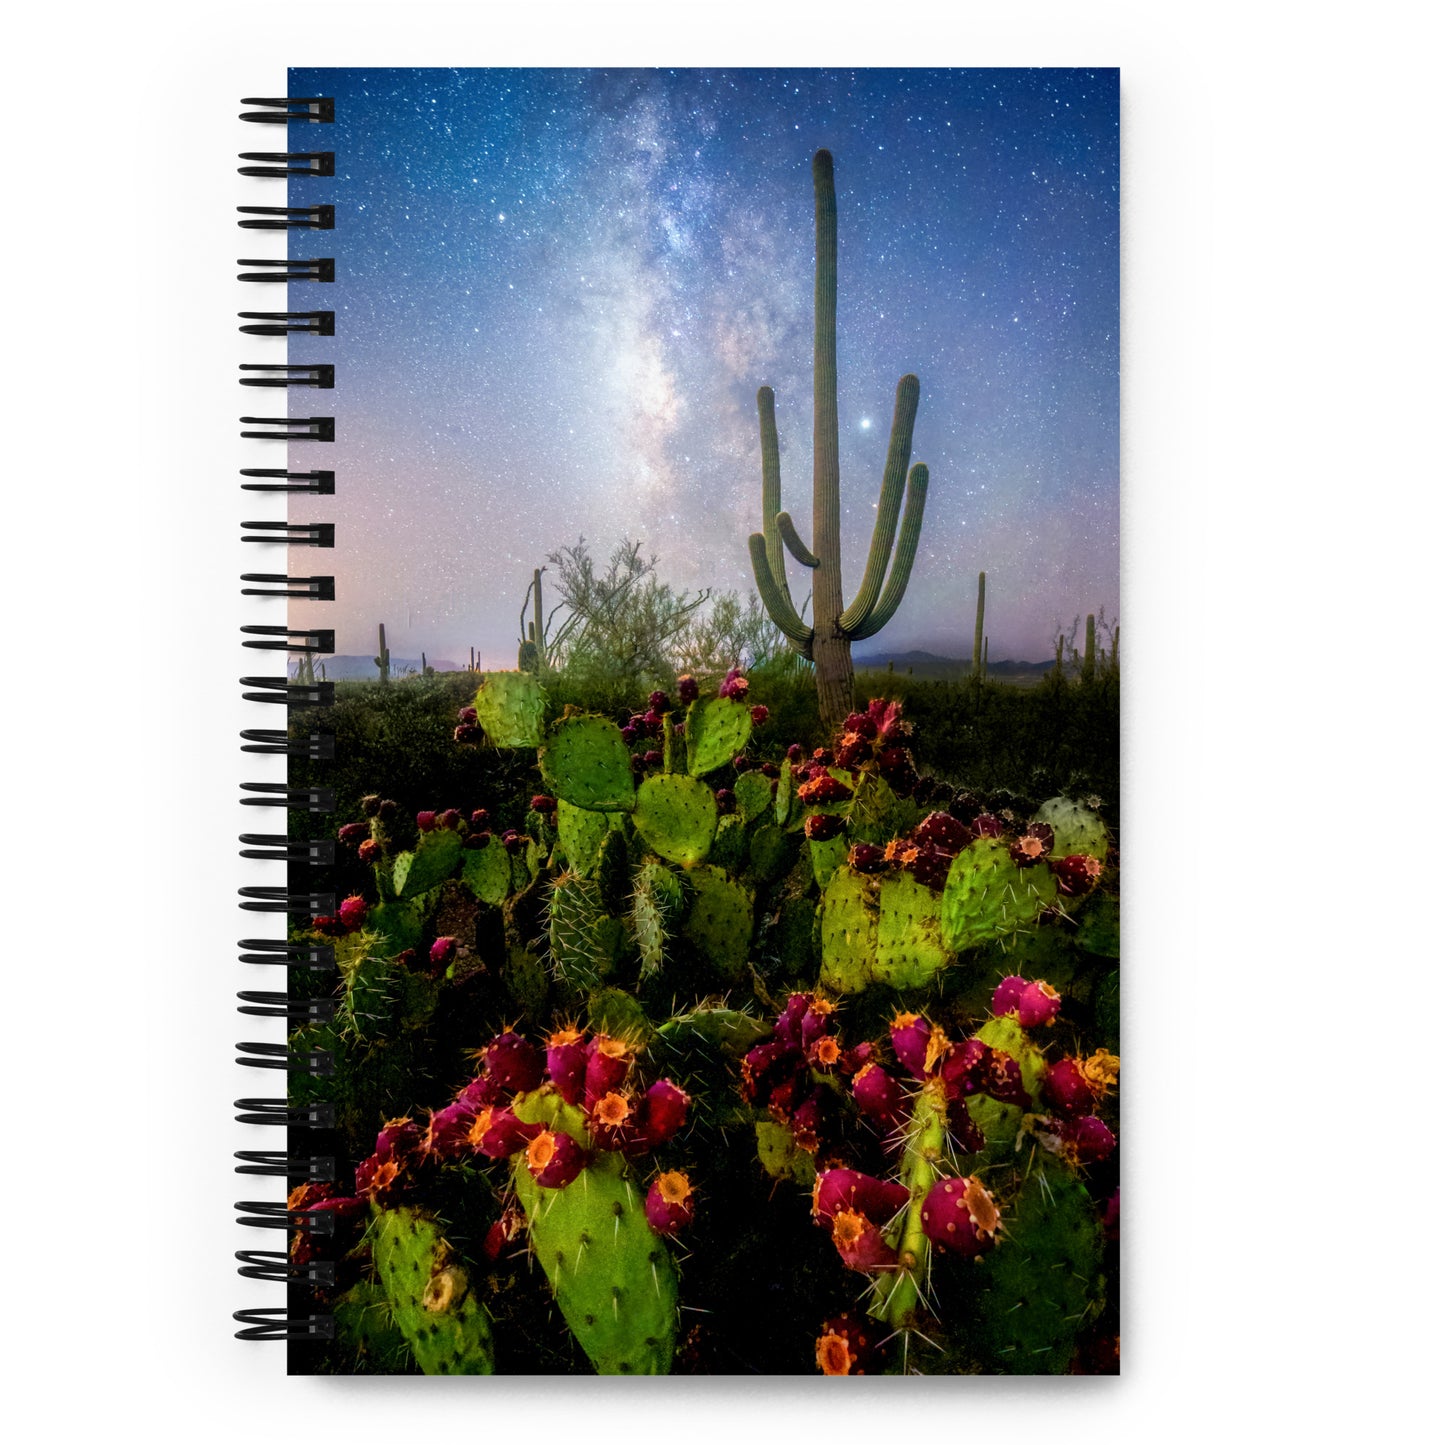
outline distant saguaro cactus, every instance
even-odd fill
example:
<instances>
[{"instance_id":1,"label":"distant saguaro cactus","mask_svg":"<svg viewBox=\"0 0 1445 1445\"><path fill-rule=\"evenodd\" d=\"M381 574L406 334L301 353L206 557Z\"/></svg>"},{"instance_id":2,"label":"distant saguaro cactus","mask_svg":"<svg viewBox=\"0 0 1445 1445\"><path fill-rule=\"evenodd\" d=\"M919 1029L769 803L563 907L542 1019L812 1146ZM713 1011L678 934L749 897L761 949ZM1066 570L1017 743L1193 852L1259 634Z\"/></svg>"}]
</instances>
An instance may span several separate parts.
<instances>
[{"instance_id":1,"label":"distant saguaro cactus","mask_svg":"<svg viewBox=\"0 0 1445 1445\"><path fill-rule=\"evenodd\" d=\"M779 448L772 388L762 387L757 394L763 469L763 531L750 535L749 550L759 595L774 624L784 633L792 649L813 661L820 713L825 729L837 730L854 707L851 643L873 636L892 618L904 595L916 553L928 485L928 468L920 462L909 471L913 427L919 396L918 377L906 374L898 383L893 421L873 536L862 582L852 603L844 608L841 570L839 444L836 338L837 276L837 212L831 153L820 149L812 160L815 198L815 310L813 508L812 551L803 542L788 512L782 510ZM783 548L814 572L812 627L803 622L787 588ZM898 548L890 570L896 531Z\"/></svg>"},{"instance_id":2,"label":"distant saguaro cactus","mask_svg":"<svg viewBox=\"0 0 1445 1445\"><path fill-rule=\"evenodd\" d=\"M379 669L380 681L384 683L389 681L390 671L390 656L386 643L385 624L378 624L378 655L373 659L374 663Z\"/></svg>"},{"instance_id":3,"label":"distant saguaro cactus","mask_svg":"<svg viewBox=\"0 0 1445 1445\"><path fill-rule=\"evenodd\" d=\"M984 649L986 643L983 633L985 609L985 572L980 571L978 578L978 586L973 654L973 670L975 677L981 678L985 672Z\"/></svg>"},{"instance_id":4,"label":"distant saguaro cactus","mask_svg":"<svg viewBox=\"0 0 1445 1445\"><path fill-rule=\"evenodd\" d=\"M1094 681L1096 673L1096 626L1094 614L1088 614L1086 621L1086 632L1085 649L1082 667L1082 678L1084 682L1090 683Z\"/></svg>"}]
</instances>

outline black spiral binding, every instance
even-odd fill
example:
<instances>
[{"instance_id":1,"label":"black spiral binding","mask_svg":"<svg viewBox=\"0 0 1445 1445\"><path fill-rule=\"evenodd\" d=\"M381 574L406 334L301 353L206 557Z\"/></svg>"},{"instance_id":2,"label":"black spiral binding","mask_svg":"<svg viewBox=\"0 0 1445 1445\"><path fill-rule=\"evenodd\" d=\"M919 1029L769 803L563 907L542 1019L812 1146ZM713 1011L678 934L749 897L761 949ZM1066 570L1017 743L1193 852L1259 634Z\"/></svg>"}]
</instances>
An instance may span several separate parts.
<instances>
[{"instance_id":1,"label":"black spiral binding","mask_svg":"<svg viewBox=\"0 0 1445 1445\"><path fill-rule=\"evenodd\" d=\"M329 1209L294 1208L285 1202L241 1201L235 1205L242 1226L283 1231L308 1245L304 1250L237 1250L239 1275L288 1287L285 1307L237 1310L238 1339L320 1343L335 1338L335 1318L319 1301L337 1281L337 1264L324 1247L335 1235L336 1218ZM285 1095L236 1099L237 1121L260 1128L285 1128L286 1148L236 1151L237 1174L283 1179L287 1187L331 1186L349 1177L349 1167L335 1155L335 1109L328 1103L294 1104ZM241 887L238 902L242 911L324 923L337 910L334 890L314 884L315 871L335 864L335 840L284 831L241 833L239 855L284 868L285 884ZM335 950L328 943L246 938L240 941L240 962L324 979L336 972ZM287 989L245 989L237 994L240 1015L282 1020L287 1030L330 1022L335 1013L335 999L302 997ZM331 1051L288 1043L246 1041L236 1044L238 1066L322 1079L335 1072ZM334 701L334 683L314 680L308 667L303 676L248 676L240 679L245 701L294 708L327 708ZM331 204L239 205L237 224L245 232L321 232L335 229L335 209ZM284 727L243 729L241 751L319 762L335 758L335 738L331 732ZM329 391L336 385L332 363L247 361L239 366L242 386ZM336 650L333 630L268 624L242 626L244 647L307 659ZM242 176L285 180L335 176L334 151L242 152ZM243 98L242 122L264 125L333 123L335 102L328 97ZM242 311L239 332L260 337L334 337L335 311ZM250 284L335 283L336 263L330 256L302 259L240 259L238 280ZM336 808L333 788L289 782L242 782L242 804L325 814ZM243 573L242 596L332 602L336 587L332 576L293 576L284 571ZM269 467L242 469L242 488L248 491L332 496L336 478L331 470L296 471ZM333 524L262 520L242 522L243 542L327 549L334 547ZM332 443L334 417L241 417L242 438Z\"/></svg>"}]
</instances>

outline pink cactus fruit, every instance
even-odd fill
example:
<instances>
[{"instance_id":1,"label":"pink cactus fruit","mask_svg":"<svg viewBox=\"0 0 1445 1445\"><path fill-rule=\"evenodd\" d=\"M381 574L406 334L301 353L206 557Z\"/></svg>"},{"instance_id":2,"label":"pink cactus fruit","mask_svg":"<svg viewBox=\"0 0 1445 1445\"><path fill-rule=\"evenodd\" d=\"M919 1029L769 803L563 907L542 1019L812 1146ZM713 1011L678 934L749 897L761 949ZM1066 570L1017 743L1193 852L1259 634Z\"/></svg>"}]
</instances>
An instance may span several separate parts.
<instances>
[{"instance_id":1,"label":"pink cactus fruit","mask_svg":"<svg viewBox=\"0 0 1445 1445\"><path fill-rule=\"evenodd\" d=\"M660 715L668 711L670 706L668 695L660 690L654 690L649 695L649 708L652 713Z\"/></svg>"},{"instance_id":2,"label":"pink cactus fruit","mask_svg":"<svg viewBox=\"0 0 1445 1445\"><path fill-rule=\"evenodd\" d=\"M431 1113L428 1127L423 1137L422 1146L425 1152L439 1159L448 1160L459 1158L471 1149L468 1136L477 1114L465 1102L455 1101L442 1109Z\"/></svg>"},{"instance_id":3,"label":"pink cactus fruit","mask_svg":"<svg viewBox=\"0 0 1445 1445\"><path fill-rule=\"evenodd\" d=\"M557 1092L567 1104L579 1105L584 1097L587 1066L587 1048L580 1031L569 1026L549 1035L546 1053L547 1074Z\"/></svg>"},{"instance_id":4,"label":"pink cactus fruit","mask_svg":"<svg viewBox=\"0 0 1445 1445\"><path fill-rule=\"evenodd\" d=\"M654 1178L649 1187L645 1203L645 1212L648 1223L656 1234L670 1237L693 1222L694 1196L688 1177L680 1171L665 1171Z\"/></svg>"},{"instance_id":5,"label":"pink cactus fruit","mask_svg":"<svg viewBox=\"0 0 1445 1445\"><path fill-rule=\"evenodd\" d=\"M361 895L352 895L342 900L336 915L343 927L349 931L357 929L364 923L368 908L366 900Z\"/></svg>"},{"instance_id":6,"label":"pink cactus fruit","mask_svg":"<svg viewBox=\"0 0 1445 1445\"><path fill-rule=\"evenodd\" d=\"M699 686L695 678L689 674L685 674L678 677L677 682L678 695L682 704L686 705L696 701L699 695Z\"/></svg>"},{"instance_id":7,"label":"pink cactus fruit","mask_svg":"<svg viewBox=\"0 0 1445 1445\"><path fill-rule=\"evenodd\" d=\"M1056 879L1060 893L1068 897L1080 896L1090 891L1103 871L1103 866L1099 860L1088 854L1077 854L1054 860L1050 865Z\"/></svg>"},{"instance_id":8,"label":"pink cactus fruit","mask_svg":"<svg viewBox=\"0 0 1445 1445\"><path fill-rule=\"evenodd\" d=\"M729 669L719 689L719 696L740 701L745 700L749 686L748 680L741 672L739 668L734 667Z\"/></svg>"},{"instance_id":9,"label":"pink cactus fruit","mask_svg":"<svg viewBox=\"0 0 1445 1445\"><path fill-rule=\"evenodd\" d=\"M587 1045L587 1060L584 1079L584 1100L589 1110L597 1099L621 1086L631 1066L632 1054L628 1045L622 1040L598 1033Z\"/></svg>"},{"instance_id":10,"label":"pink cactus fruit","mask_svg":"<svg viewBox=\"0 0 1445 1445\"><path fill-rule=\"evenodd\" d=\"M472 812L469 819L471 828L478 831L487 830L490 825L490 816L488 810L484 808L478 808Z\"/></svg>"},{"instance_id":11,"label":"pink cactus fruit","mask_svg":"<svg viewBox=\"0 0 1445 1445\"><path fill-rule=\"evenodd\" d=\"M836 1038L832 1035L824 1034L815 1039L809 1045L804 1053L808 1063L814 1067L823 1070L830 1070L839 1065L843 1058L843 1052Z\"/></svg>"},{"instance_id":12,"label":"pink cactus fruit","mask_svg":"<svg viewBox=\"0 0 1445 1445\"><path fill-rule=\"evenodd\" d=\"M824 1119L825 1091L820 1087L815 1089L793 1109L787 1120L793 1133L795 1146L809 1153L817 1152Z\"/></svg>"},{"instance_id":13,"label":"pink cactus fruit","mask_svg":"<svg viewBox=\"0 0 1445 1445\"><path fill-rule=\"evenodd\" d=\"M758 1103L775 1081L778 1074L789 1064L801 1062L801 1052L798 1046L779 1039L775 1039L756 1046L745 1055L742 1062L742 1091L750 1103Z\"/></svg>"},{"instance_id":14,"label":"pink cactus fruit","mask_svg":"<svg viewBox=\"0 0 1445 1445\"><path fill-rule=\"evenodd\" d=\"M611 1090L592 1101L589 1110L589 1123L594 1140L603 1150L614 1151L626 1149L639 1137L636 1102L629 1093L619 1090Z\"/></svg>"},{"instance_id":15,"label":"pink cactus fruit","mask_svg":"<svg viewBox=\"0 0 1445 1445\"><path fill-rule=\"evenodd\" d=\"M715 791L715 799L719 814L727 815L736 811L736 796L733 790L722 786Z\"/></svg>"},{"instance_id":16,"label":"pink cactus fruit","mask_svg":"<svg viewBox=\"0 0 1445 1445\"><path fill-rule=\"evenodd\" d=\"M371 839L361 842L358 848L358 859L365 864L375 864L383 858L384 851L380 843Z\"/></svg>"},{"instance_id":17,"label":"pink cactus fruit","mask_svg":"<svg viewBox=\"0 0 1445 1445\"><path fill-rule=\"evenodd\" d=\"M868 718L876 726L878 740L885 745L911 734L911 726L904 721L902 715L903 710L901 702L895 700L875 699L870 701L868 711Z\"/></svg>"},{"instance_id":18,"label":"pink cactus fruit","mask_svg":"<svg viewBox=\"0 0 1445 1445\"><path fill-rule=\"evenodd\" d=\"M924 1232L934 1247L966 1258L977 1258L993 1245L1000 1221L999 1211L991 1195L976 1177L941 1178L931 1188L922 1205L920 1218Z\"/></svg>"},{"instance_id":19,"label":"pink cactus fruit","mask_svg":"<svg viewBox=\"0 0 1445 1445\"><path fill-rule=\"evenodd\" d=\"M453 830L460 828L462 821L462 816L459 809L453 808L448 808L437 815L436 823L439 828Z\"/></svg>"},{"instance_id":20,"label":"pink cactus fruit","mask_svg":"<svg viewBox=\"0 0 1445 1445\"><path fill-rule=\"evenodd\" d=\"M850 769L857 768L873 754L873 744L869 739L853 731L845 731L839 740L837 750L837 759L839 766Z\"/></svg>"},{"instance_id":21,"label":"pink cactus fruit","mask_svg":"<svg viewBox=\"0 0 1445 1445\"><path fill-rule=\"evenodd\" d=\"M901 1084L876 1063L867 1063L854 1075L852 1089L860 1114L881 1129L892 1130L900 1121L907 1109Z\"/></svg>"},{"instance_id":22,"label":"pink cactus fruit","mask_svg":"<svg viewBox=\"0 0 1445 1445\"><path fill-rule=\"evenodd\" d=\"M490 1159L497 1160L508 1158L532 1140L541 1130L541 1125L523 1123L509 1106L497 1105L483 1108L476 1115L468 1134L468 1146Z\"/></svg>"},{"instance_id":23,"label":"pink cactus fruit","mask_svg":"<svg viewBox=\"0 0 1445 1445\"><path fill-rule=\"evenodd\" d=\"M525 1157L527 1168L537 1183L547 1188L560 1189L571 1183L582 1171L586 1164L586 1153L569 1135L542 1128L527 1145Z\"/></svg>"},{"instance_id":24,"label":"pink cactus fruit","mask_svg":"<svg viewBox=\"0 0 1445 1445\"><path fill-rule=\"evenodd\" d=\"M954 1045L940 1067L939 1073L944 1083L946 1097L952 1102L983 1091L991 1051L988 1045L975 1038L971 1038Z\"/></svg>"},{"instance_id":25,"label":"pink cactus fruit","mask_svg":"<svg viewBox=\"0 0 1445 1445\"><path fill-rule=\"evenodd\" d=\"M991 1049L985 1065L982 1078L982 1091L998 1101L1027 1109L1031 1107L1032 1101L1023 1082L1021 1068L1017 1060L1003 1050Z\"/></svg>"},{"instance_id":26,"label":"pink cactus fruit","mask_svg":"<svg viewBox=\"0 0 1445 1445\"><path fill-rule=\"evenodd\" d=\"M820 805L847 800L852 797L852 790L843 782L825 771L801 785L798 789L797 795L800 801L807 805Z\"/></svg>"},{"instance_id":27,"label":"pink cactus fruit","mask_svg":"<svg viewBox=\"0 0 1445 1445\"><path fill-rule=\"evenodd\" d=\"M840 835L846 827L846 821L841 815L822 813L808 816L804 823L805 836L809 841L826 842Z\"/></svg>"},{"instance_id":28,"label":"pink cactus fruit","mask_svg":"<svg viewBox=\"0 0 1445 1445\"><path fill-rule=\"evenodd\" d=\"M426 833L435 829L437 822L437 812L430 810L423 810L416 814L416 825L420 833Z\"/></svg>"},{"instance_id":29,"label":"pink cactus fruit","mask_svg":"<svg viewBox=\"0 0 1445 1445\"><path fill-rule=\"evenodd\" d=\"M1067 1057L1051 1065L1044 1074L1042 1082L1042 1097L1056 1113L1065 1118L1071 1118L1091 1112L1096 1100L1095 1089L1083 1073L1079 1059Z\"/></svg>"},{"instance_id":30,"label":"pink cactus fruit","mask_svg":"<svg viewBox=\"0 0 1445 1445\"><path fill-rule=\"evenodd\" d=\"M531 797L530 806L533 811L544 814L555 813L557 806L556 799L547 794L538 794Z\"/></svg>"},{"instance_id":31,"label":"pink cactus fruit","mask_svg":"<svg viewBox=\"0 0 1445 1445\"><path fill-rule=\"evenodd\" d=\"M475 724L478 720L478 714L475 707L468 705L459 709L457 714L458 722L465 724Z\"/></svg>"},{"instance_id":32,"label":"pink cactus fruit","mask_svg":"<svg viewBox=\"0 0 1445 1445\"><path fill-rule=\"evenodd\" d=\"M1028 981L1018 975L1012 975L1003 979L995 989L992 1000L992 1010L995 1015L1000 1016L1016 1011L1022 993L1028 986Z\"/></svg>"},{"instance_id":33,"label":"pink cactus fruit","mask_svg":"<svg viewBox=\"0 0 1445 1445\"><path fill-rule=\"evenodd\" d=\"M813 1000L810 993L798 992L790 995L774 1026L774 1038L786 1044L796 1047L802 1047L802 1021Z\"/></svg>"},{"instance_id":34,"label":"pink cactus fruit","mask_svg":"<svg viewBox=\"0 0 1445 1445\"><path fill-rule=\"evenodd\" d=\"M339 842L348 847L357 846L364 840L368 839L370 831L368 825L358 822L343 824L338 830L337 836Z\"/></svg>"},{"instance_id":35,"label":"pink cactus fruit","mask_svg":"<svg viewBox=\"0 0 1445 1445\"><path fill-rule=\"evenodd\" d=\"M916 881L935 892L941 892L946 886L952 863L952 855L941 849L917 845L912 851L913 856L905 865Z\"/></svg>"},{"instance_id":36,"label":"pink cactus fruit","mask_svg":"<svg viewBox=\"0 0 1445 1445\"><path fill-rule=\"evenodd\" d=\"M457 955L457 939L450 936L441 936L434 941L429 950L429 962L434 969L443 969L451 963Z\"/></svg>"},{"instance_id":37,"label":"pink cactus fruit","mask_svg":"<svg viewBox=\"0 0 1445 1445\"><path fill-rule=\"evenodd\" d=\"M1065 1121L1059 1135L1067 1152L1077 1163L1086 1164L1101 1162L1111 1156L1117 1146L1116 1136L1101 1119L1091 1114Z\"/></svg>"},{"instance_id":38,"label":"pink cactus fruit","mask_svg":"<svg viewBox=\"0 0 1445 1445\"><path fill-rule=\"evenodd\" d=\"M477 723L464 723L457 724L453 731L454 742L461 744L476 744L481 742L485 736L482 729Z\"/></svg>"},{"instance_id":39,"label":"pink cactus fruit","mask_svg":"<svg viewBox=\"0 0 1445 1445\"><path fill-rule=\"evenodd\" d=\"M842 1072L851 1078L867 1064L875 1061L876 1046L871 1041L862 1041L843 1052L838 1064Z\"/></svg>"},{"instance_id":40,"label":"pink cactus fruit","mask_svg":"<svg viewBox=\"0 0 1445 1445\"><path fill-rule=\"evenodd\" d=\"M896 1251L887 1244L878 1226L868 1221L862 1213L849 1209L840 1209L832 1217L832 1240L843 1262L848 1268L866 1273L895 1267L897 1263Z\"/></svg>"},{"instance_id":41,"label":"pink cactus fruit","mask_svg":"<svg viewBox=\"0 0 1445 1445\"><path fill-rule=\"evenodd\" d=\"M931 812L914 829L914 837L917 842L944 851L951 859L969 843L969 830L963 823L945 812Z\"/></svg>"},{"instance_id":42,"label":"pink cactus fruit","mask_svg":"<svg viewBox=\"0 0 1445 1445\"><path fill-rule=\"evenodd\" d=\"M796 766L802 762L804 754L802 746L796 742L789 745L786 751L786 757L790 764Z\"/></svg>"},{"instance_id":43,"label":"pink cactus fruit","mask_svg":"<svg viewBox=\"0 0 1445 1445\"><path fill-rule=\"evenodd\" d=\"M535 1045L510 1030L497 1036L482 1050L487 1069L508 1092L524 1092L536 1088L542 1080L544 1065L543 1055Z\"/></svg>"},{"instance_id":44,"label":"pink cactus fruit","mask_svg":"<svg viewBox=\"0 0 1445 1445\"><path fill-rule=\"evenodd\" d=\"M923 1079L933 1073L937 1065L948 1056L951 1045L941 1030L932 1026L926 1018L912 1013L899 1013L890 1023L890 1036L895 1054L904 1067L916 1078Z\"/></svg>"},{"instance_id":45,"label":"pink cactus fruit","mask_svg":"<svg viewBox=\"0 0 1445 1445\"><path fill-rule=\"evenodd\" d=\"M968 826L972 838L993 838L1002 836L1005 831L1004 822L997 816L991 813L985 812L977 815Z\"/></svg>"},{"instance_id":46,"label":"pink cactus fruit","mask_svg":"<svg viewBox=\"0 0 1445 1445\"><path fill-rule=\"evenodd\" d=\"M854 1209L872 1223L885 1226L909 1200L908 1187L845 1168L821 1170L815 1181L812 1198L812 1210L815 1221L822 1223L831 1221L840 1209Z\"/></svg>"},{"instance_id":47,"label":"pink cactus fruit","mask_svg":"<svg viewBox=\"0 0 1445 1445\"><path fill-rule=\"evenodd\" d=\"M806 1048L823 1035L830 1027L832 1016L837 1008L832 1001L821 995L810 995L800 1021L800 1042Z\"/></svg>"},{"instance_id":48,"label":"pink cactus fruit","mask_svg":"<svg viewBox=\"0 0 1445 1445\"><path fill-rule=\"evenodd\" d=\"M1019 995L1016 1007L1020 1024L1027 1029L1052 1024L1060 1008L1061 1000L1059 993L1043 980L1036 980L1026 985Z\"/></svg>"},{"instance_id":49,"label":"pink cactus fruit","mask_svg":"<svg viewBox=\"0 0 1445 1445\"><path fill-rule=\"evenodd\" d=\"M768 708L765 705L759 704L752 707L750 715L752 721L755 726L762 726L767 722L769 714Z\"/></svg>"},{"instance_id":50,"label":"pink cactus fruit","mask_svg":"<svg viewBox=\"0 0 1445 1445\"><path fill-rule=\"evenodd\" d=\"M690 1100L688 1094L669 1079L663 1078L652 1084L644 1097L640 1125L642 1133L650 1147L658 1147L669 1142L680 1132L686 1121Z\"/></svg>"},{"instance_id":51,"label":"pink cactus fruit","mask_svg":"<svg viewBox=\"0 0 1445 1445\"><path fill-rule=\"evenodd\" d=\"M818 1368L825 1375L863 1375L875 1372L881 1361L881 1345L887 1331L866 1316L855 1317L847 1311L824 1322L816 1344L815 1357Z\"/></svg>"},{"instance_id":52,"label":"pink cactus fruit","mask_svg":"<svg viewBox=\"0 0 1445 1445\"><path fill-rule=\"evenodd\" d=\"M850 867L856 872L863 874L875 874L882 871L888 865L884 849L872 844L864 843L856 843L850 848L847 860Z\"/></svg>"},{"instance_id":53,"label":"pink cactus fruit","mask_svg":"<svg viewBox=\"0 0 1445 1445\"><path fill-rule=\"evenodd\" d=\"M461 1103L474 1110L479 1110L502 1101L506 1092L505 1088L495 1076L484 1071L466 1084L456 1097L456 1102Z\"/></svg>"},{"instance_id":54,"label":"pink cactus fruit","mask_svg":"<svg viewBox=\"0 0 1445 1445\"><path fill-rule=\"evenodd\" d=\"M1054 841L1054 831L1048 823L1033 823L1028 826L1023 833L1010 844L1010 856L1015 865L1022 868L1045 861L1052 849Z\"/></svg>"}]
</instances>

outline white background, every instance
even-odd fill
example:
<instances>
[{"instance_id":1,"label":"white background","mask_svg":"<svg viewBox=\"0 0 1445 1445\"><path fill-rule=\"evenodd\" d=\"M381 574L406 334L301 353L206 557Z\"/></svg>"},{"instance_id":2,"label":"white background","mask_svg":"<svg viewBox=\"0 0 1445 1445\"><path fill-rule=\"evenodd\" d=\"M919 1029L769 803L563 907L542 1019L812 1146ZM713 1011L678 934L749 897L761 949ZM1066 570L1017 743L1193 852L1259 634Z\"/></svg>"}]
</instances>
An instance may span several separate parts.
<instances>
[{"instance_id":1,"label":"white background","mask_svg":"<svg viewBox=\"0 0 1445 1445\"><path fill-rule=\"evenodd\" d=\"M1388 1437L1403 1432L1436 1367L1439 1068L1433 1065L1439 927L1440 205L1438 44L1419 5L1173 4L893 5L773 4L48 5L7 21L7 359L6 732L5 1169L8 1416L25 1438L398 1440L524 1431L543 1440L1000 1438L1044 1441ZM275 1302L276 1289L237 1280L230 1252L272 1243L237 1229L232 1098L271 1090L230 1063L236 1038L267 1036L233 1014L234 989L267 985L235 963L238 797L238 675L249 667L235 646L240 517L261 514L236 489L235 258L241 255L234 154L258 137L235 120L241 95L283 94L285 65L507 64L1116 65L1123 67L1126 798L1126 1372L1122 1380L743 1381L286 1380L281 1347L233 1343L230 1310Z\"/></svg>"}]
</instances>

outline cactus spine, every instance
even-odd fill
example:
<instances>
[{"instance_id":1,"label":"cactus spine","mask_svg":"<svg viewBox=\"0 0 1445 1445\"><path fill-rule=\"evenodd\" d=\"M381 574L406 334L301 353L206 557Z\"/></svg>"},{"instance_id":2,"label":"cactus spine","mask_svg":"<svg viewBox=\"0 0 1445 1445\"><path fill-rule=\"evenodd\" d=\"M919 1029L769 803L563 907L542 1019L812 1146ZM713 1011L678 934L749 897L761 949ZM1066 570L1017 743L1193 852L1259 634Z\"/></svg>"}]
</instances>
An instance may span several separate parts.
<instances>
[{"instance_id":1,"label":"cactus spine","mask_svg":"<svg viewBox=\"0 0 1445 1445\"><path fill-rule=\"evenodd\" d=\"M985 596L986 573L981 570L978 576L978 586L973 653L973 671L975 678L982 678L986 669L985 654L986 640L984 636Z\"/></svg>"},{"instance_id":2,"label":"cactus spine","mask_svg":"<svg viewBox=\"0 0 1445 1445\"><path fill-rule=\"evenodd\" d=\"M828 730L838 729L853 708L852 642L873 636L892 618L905 593L918 543L928 484L928 468L920 463L908 469L920 385L912 373L900 379L873 537L862 582L852 603L844 608L841 571L836 338L837 272L837 212L831 153L821 149L813 159L816 246L815 285L813 548L805 546L789 514L781 509L781 479L774 395L768 386L758 390L758 403L763 475L763 531L749 537L749 550L758 591L764 606L793 649L813 661L821 719ZM814 570L812 627L803 622L788 592L783 555L785 545L798 562Z\"/></svg>"},{"instance_id":3,"label":"cactus spine","mask_svg":"<svg viewBox=\"0 0 1445 1445\"><path fill-rule=\"evenodd\" d=\"M386 645L385 624L378 624L378 654L373 660L379 671L379 680L384 683L389 681L390 671L390 655Z\"/></svg>"}]
</instances>

